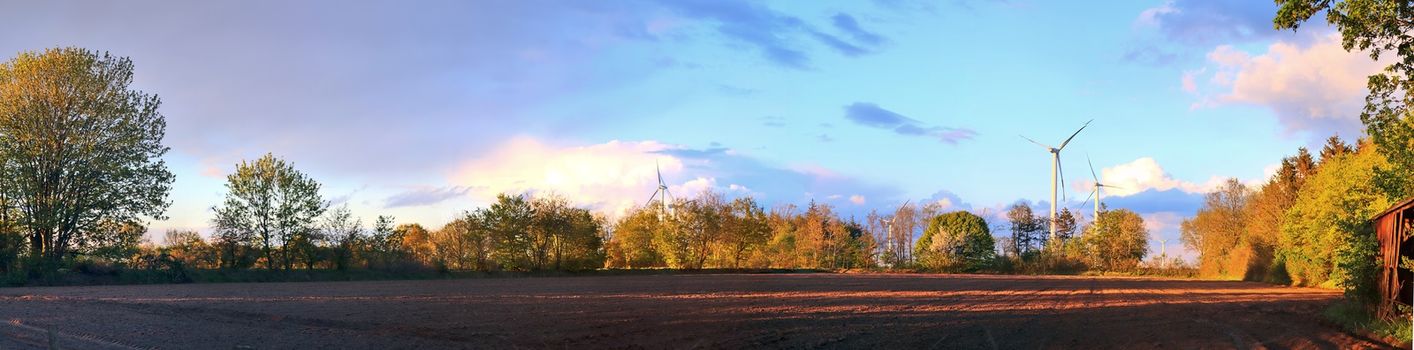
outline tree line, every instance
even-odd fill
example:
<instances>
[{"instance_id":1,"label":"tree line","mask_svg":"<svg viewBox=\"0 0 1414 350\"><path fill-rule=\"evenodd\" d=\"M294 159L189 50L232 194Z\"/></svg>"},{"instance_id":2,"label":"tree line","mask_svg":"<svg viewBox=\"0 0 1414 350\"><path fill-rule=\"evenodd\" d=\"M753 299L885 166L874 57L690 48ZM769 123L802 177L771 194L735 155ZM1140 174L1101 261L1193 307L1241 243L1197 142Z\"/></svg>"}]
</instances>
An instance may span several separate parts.
<instances>
[{"instance_id":1,"label":"tree line","mask_svg":"<svg viewBox=\"0 0 1414 350\"><path fill-rule=\"evenodd\" d=\"M345 206L334 206L320 195L320 183L273 154L240 162L226 179L224 200L211 208L214 215L210 237L191 231L167 231L162 247L144 241L146 219L164 219L173 176L163 160L165 125L157 96L131 89L133 63L129 59L77 48L25 52L0 65L0 240L0 274L23 272L30 277L73 269L137 268L181 272L189 269L241 271L388 270L536 271L611 268L916 268L953 271L995 271L1008 269L1007 255L1025 262L1048 245L1039 231L1045 219L1013 207L1011 245L998 257L997 240L985 219L965 211L946 212L940 204L904 205L888 213L871 212L862 220L842 217L830 204L782 205L767 210L750 197L730 198L708 191L689 198L636 208L612 220L573 205L564 197L502 194L486 207L465 211L438 229L398 222L391 216L377 216L368 226ZM1090 267L1119 270L1134 266L1143 255L1142 219L1128 211L1109 211L1080 235L1068 209L1060 222L1064 232L1054 247L1073 246L1067 256L1100 258L1082 261Z\"/></svg>"}]
</instances>

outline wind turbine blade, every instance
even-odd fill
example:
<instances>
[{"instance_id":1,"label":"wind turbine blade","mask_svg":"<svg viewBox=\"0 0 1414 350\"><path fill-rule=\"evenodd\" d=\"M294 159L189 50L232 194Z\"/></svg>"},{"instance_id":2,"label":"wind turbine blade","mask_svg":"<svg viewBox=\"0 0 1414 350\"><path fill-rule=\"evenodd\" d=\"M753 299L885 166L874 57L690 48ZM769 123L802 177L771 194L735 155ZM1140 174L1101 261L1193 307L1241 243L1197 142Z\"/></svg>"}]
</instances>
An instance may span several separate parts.
<instances>
[{"instance_id":1,"label":"wind turbine blade","mask_svg":"<svg viewBox=\"0 0 1414 350\"><path fill-rule=\"evenodd\" d=\"M1098 177L1095 172L1093 168L1093 164L1087 152L1087 163L1089 166L1090 172L1092 173L1092 177L1098 186L1099 182L1098 181Z\"/></svg>"},{"instance_id":2,"label":"wind turbine blade","mask_svg":"<svg viewBox=\"0 0 1414 350\"><path fill-rule=\"evenodd\" d=\"M646 208L650 206L654 198L658 197L659 190L655 190L655 191L650 197L647 201L644 206Z\"/></svg>"},{"instance_id":3,"label":"wind turbine blade","mask_svg":"<svg viewBox=\"0 0 1414 350\"><path fill-rule=\"evenodd\" d=\"M1088 121L1079 129L1062 143L1057 149L1064 149L1068 143L1086 127L1094 120Z\"/></svg>"},{"instance_id":4,"label":"wind turbine blade","mask_svg":"<svg viewBox=\"0 0 1414 350\"><path fill-rule=\"evenodd\" d=\"M662 177L660 165L655 161L655 170L657 175L657 179L660 186L661 187L664 182Z\"/></svg>"},{"instance_id":5,"label":"wind turbine blade","mask_svg":"<svg viewBox=\"0 0 1414 350\"><path fill-rule=\"evenodd\" d=\"M1056 165L1058 169L1060 177L1058 180L1060 182L1061 192L1062 201L1065 201L1066 191L1065 182L1065 178L1066 179L1064 175L1062 163L1058 161Z\"/></svg>"},{"instance_id":6,"label":"wind turbine blade","mask_svg":"<svg viewBox=\"0 0 1414 350\"><path fill-rule=\"evenodd\" d=\"M1090 200L1090 199L1094 198L1095 193L1100 189L1096 188L1095 190L1090 192L1085 201L1084 201L1079 205L1076 207L1078 210L1084 208L1086 203L1087 204Z\"/></svg>"},{"instance_id":7,"label":"wind turbine blade","mask_svg":"<svg viewBox=\"0 0 1414 350\"><path fill-rule=\"evenodd\" d=\"M1048 150L1053 148L1049 146L1036 141L1026 137L1022 135L1018 135L1021 137L1031 142Z\"/></svg>"}]
</instances>

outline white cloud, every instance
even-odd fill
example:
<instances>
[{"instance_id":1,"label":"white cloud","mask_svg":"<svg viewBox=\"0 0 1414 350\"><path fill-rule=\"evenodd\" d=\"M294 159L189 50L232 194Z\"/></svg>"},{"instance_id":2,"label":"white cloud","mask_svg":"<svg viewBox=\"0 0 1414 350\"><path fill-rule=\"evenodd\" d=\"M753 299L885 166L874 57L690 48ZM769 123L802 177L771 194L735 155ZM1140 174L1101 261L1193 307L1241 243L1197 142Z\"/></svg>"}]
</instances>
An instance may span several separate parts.
<instances>
[{"instance_id":1,"label":"white cloud","mask_svg":"<svg viewBox=\"0 0 1414 350\"><path fill-rule=\"evenodd\" d=\"M1268 46L1265 53L1255 55L1229 45L1218 46L1206 55L1210 65L1197 72L1212 71L1207 80L1209 91L1201 95L1196 107L1211 107L1229 104L1244 104L1262 106L1272 110L1287 132L1308 131L1323 134L1333 132L1350 135L1360 132L1358 116L1362 109L1368 76L1379 71L1385 64L1371 60L1365 52L1347 52L1342 48L1338 34L1331 34L1317 39L1308 45L1279 41ZM1187 92L1194 78L1186 71L1183 77L1184 88ZM1195 83L1191 92L1199 91Z\"/></svg>"},{"instance_id":2,"label":"white cloud","mask_svg":"<svg viewBox=\"0 0 1414 350\"><path fill-rule=\"evenodd\" d=\"M1100 182L1113 188L1105 188L1104 195L1120 197L1127 196L1150 190L1163 191L1178 189L1188 193L1205 193L1221 184L1224 178L1214 176L1203 183L1188 182L1176 179L1166 172L1156 160L1150 157L1142 157L1130 162L1110 167L1102 168L1100 172ZM1094 188L1094 183L1088 182L1079 187L1087 191Z\"/></svg>"},{"instance_id":3,"label":"white cloud","mask_svg":"<svg viewBox=\"0 0 1414 350\"><path fill-rule=\"evenodd\" d=\"M501 145L487 155L464 164L453 176L452 183L469 187L473 196L486 201L500 193L520 193L530 191L552 192L564 196L581 205L588 205L611 214L621 214L626 210L647 200L657 187L657 172L655 165L660 167L665 179L676 178L684 169L682 160L676 157L652 152L670 149L669 145L652 141L634 142L613 141L594 145L574 147L555 147L527 137L517 137ZM709 184L714 180L696 178L669 188L676 196L687 195L678 191L698 189L704 184Z\"/></svg>"},{"instance_id":4,"label":"white cloud","mask_svg":"<svg viewBox=\"0 0 1414 350\"><path fill-rule=\"evenodd\" d=\"M809 164L802 164L787 168L775 166L722 147L695 149L653 141L617 141L581 146L555 146L530 137L517 137L496 147L482 156L463 163L448 182L466 189L466 194L482 202L489 202L499 193L549 192L564 196L574 203L600 212L610 217L617 217L635 206L644 204L657 187L655 163L661 166L662 175L674 198L689 198L709 189L730 197L752 196L768 207L774 203L801 203L817 200L837 206L861 209L867 198L888 200L901 194L896 189L868 184L829 169ZM822 198L814 197L814 193L831 194Z\"/></svg>"}]
</instances>

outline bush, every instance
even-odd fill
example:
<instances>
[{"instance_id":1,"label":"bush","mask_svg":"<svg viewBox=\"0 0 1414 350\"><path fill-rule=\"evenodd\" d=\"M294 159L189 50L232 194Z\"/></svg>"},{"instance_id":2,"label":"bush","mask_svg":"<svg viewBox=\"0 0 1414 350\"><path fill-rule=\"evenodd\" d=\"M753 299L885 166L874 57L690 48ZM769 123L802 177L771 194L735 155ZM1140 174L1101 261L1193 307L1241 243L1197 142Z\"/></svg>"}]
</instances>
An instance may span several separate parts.
<instances>
[{"instance_id":1,"label":"bush","mask_svg":"<svg viewBox=\"0 0 1414 350\"><path fill-rule=\"evenodd\" d=\"M916 257L925 268L944 270L957 270L973 272L992 267L995 259L995 242L984 219L967 211L957 211L936 216L931 219L927 228L914 247Z\"/></svg>"},{"instance_id":2,"label":"bush","mask_svg":"<svg viewBox=\"0 0 1414 350\"><path fill-rule=\"evenodd\" d=\"M1411 344L1411 334L1410 309L1398 310L1401 315L1392 320L1385 320L1377 318L1372 310L1356 302L1346 300L1334 304L1323 313L1327 319L1350 331L1371 333L1395 344Z\"/></svg>"}]
</instances>

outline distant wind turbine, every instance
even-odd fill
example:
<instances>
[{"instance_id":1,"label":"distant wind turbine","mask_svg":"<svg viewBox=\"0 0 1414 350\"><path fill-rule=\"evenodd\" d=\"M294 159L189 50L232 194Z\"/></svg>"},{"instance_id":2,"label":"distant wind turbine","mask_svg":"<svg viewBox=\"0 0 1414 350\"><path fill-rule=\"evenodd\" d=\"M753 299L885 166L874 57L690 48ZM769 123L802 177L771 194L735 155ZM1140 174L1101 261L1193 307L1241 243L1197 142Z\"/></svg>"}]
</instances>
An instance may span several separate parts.
<instances>
[{"instance_id":1,"label":"distant wind turbine","mask_svg":"<svg viewBox=\"0 0 1414 350\"><path fill-rule=\"evenodd\" d=\"M655 170L657 174L658 187L645 204L645 208L652 204L655 198L658 199L660 208L660 215L665 212L670 216L672 216L671 208L669 204L672 198L668 187L663 179L659 165L655 163Z\"/></svg>"},{"instance_id":2,"label":"distant wind turbine","mask_svg":"<svg viewBox=\"0 0 1414 350\"><path fill-rule=\"evenodd\" d=\"M1095 198L1094 213L1093 219L1098 220L1102 204L1102 188L1109 188L1124 189L1121 187L1104 184L1099 181L1098 177L1093 168L1093 164L1090 160L1089 156L1087 154L1087 163L1089 166L1095 186L1090 195L1081 205L1082 207L1092 197Z\"/></svg>"},{"instance_id":3,"label":"distant wind turbine","mask_svg":"<svg viewBox=\"0 0 1414 350\"><path fill-rule=\"evenodd\" d=\"M1061 143L1059 147L1053 147L1038 142L1029 138L1022 136L1025 139L1046 149L1052 156L1053 165L1052 168L1050 212L1050 238L1055 240L1057 232L1057 224L1056 220L1058 196L1057 185L1061 187L1062 192L1064 191L1063 172L1060 161L1060 153L1072 139L1094 120L1086 122L1082 127Z\"/></svg>"}]
</instances>

